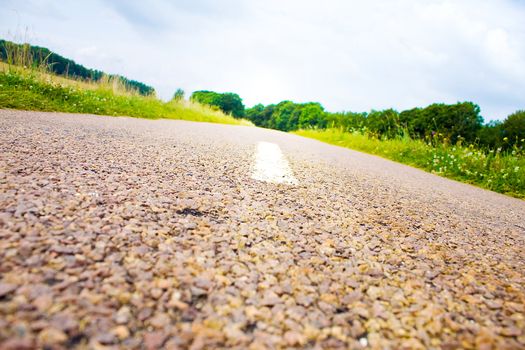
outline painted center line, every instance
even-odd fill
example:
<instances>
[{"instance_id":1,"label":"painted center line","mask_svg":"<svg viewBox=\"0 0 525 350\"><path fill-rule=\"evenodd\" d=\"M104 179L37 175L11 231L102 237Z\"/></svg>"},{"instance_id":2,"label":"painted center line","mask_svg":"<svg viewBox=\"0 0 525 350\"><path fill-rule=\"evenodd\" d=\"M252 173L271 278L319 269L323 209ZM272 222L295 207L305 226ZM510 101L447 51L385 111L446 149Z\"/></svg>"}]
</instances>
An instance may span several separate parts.
<instances>
[{"instance_id":1,"label":"painted center line","mask_svg":"<svg viewBox=\"0 0 525 350\"><path fill-rule=\"evenodd\" d=\"M299 182L297 180L294 176L288 162L284 156L279 146L275 143L263 142L259 142L257 146L254 171L252 175L252 178L259 181L274 183L279 183L295 185Z\"/></svg>"}]
</instances>

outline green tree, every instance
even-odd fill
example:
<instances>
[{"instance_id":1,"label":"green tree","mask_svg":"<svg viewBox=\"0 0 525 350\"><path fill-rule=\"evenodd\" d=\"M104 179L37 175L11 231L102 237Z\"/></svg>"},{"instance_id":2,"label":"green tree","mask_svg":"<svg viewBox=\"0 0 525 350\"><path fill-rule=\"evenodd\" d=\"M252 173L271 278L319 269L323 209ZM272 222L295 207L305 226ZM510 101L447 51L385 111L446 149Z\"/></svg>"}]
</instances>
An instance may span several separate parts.
<instances>
[{"instance_id":1,"label":"green tree","mask_svg":"<svg viewBox=\"0 0 525 350\"><path fill-rule=\"evenodd\" d=\"M265 106L261 104L258 104L254 106L245 110L245 114L246 118L252 122L257 126L267 126L265 125L264 114Z\"/></svg>"},{"instance_id":2,"label":"green tree","mask_svg":"<svg viewBox=\"0 0 525 350\"><path fill-rule=\"evenodd\" d=\"M288 131L293 130L293 121L292 117L297 107L293 102L289 101L283 101L278 103L273 111L272 116L269 122L269 127L284 131ZM292 118L292 124L290 122Z\"/></svg>"},{"instance_id":3,"label":"green tree","mask_svg":"<svg viewBox=\"0 0 525 350\"><path fill-rule=\"evenodd\" d=\"M502 121L492 121L487 124L482 126L478 132L478 140L481 145L489 148L494 149L501 146L503 141L503 137Z\"/></svg>"},{"instance_id":4,"label":"green tree","mask_svg":"<svg viewBox=\"0 0 525 350\"><path fill-rule=\"evenodd\" d=\"M183 100L185 96L185 91L183 89L179 88L178 88L174 94L172 100L179 101Z\"/></svg>"},{"instance_id":5,"label":"green tree","mask_svg":"<svg viewBox=\"0 0 525 350\"><path fill-rule=\"evenodd\" d=\"M327 123L326 114L323 107L318 103L314 102L299 104L289 101L283 101L275 105L269 105L265 107L261 104L256 105L251 108L246 110L246 117L256 125L286 131L292 131L301 128L325 128Z\"/></svg>"},{"instance_id":6,"label":"green tree","mask_svg":"<svg viewBox=\"0 0 525 350\"><path fill-rule=\"evenodd\" d=\"M366 123L367 131L372 135L379 138L381 137L390 138L390 139L402 135L402 129L399 120L399 113L392 109L388 109L381 111L372 111L368 114Z\"/></svg>"},{"instance_id":7,"label":"green tree","mask_svg":"<svg viewBox=\"0 0 525 350\"><path fill-rule=\"evenodd\" d=\"M424 137L427 133L427 126L423 118L422 108L414 108L412 109L403 111L399 114L399 118L400 124L402 128L408 131L409 135L413 138L420 138Z\"/></svg>"},{"instance_id":8,"label":"green tree","mask_svg":"<svg viewBox=\"0 0 525 350\"><path fill-rule=\"evenodd\" d=\"M297 128L301 129L314 128L322 128L326 127L327 120L326 119L326 114L324 111L324 109L320 103L311 102L306 104L302 105L299 116Z\"/></svg>"},{"instance_id":9,"label":"green tree","mask_svg":"<svg viewBox=\"0 0 525 350\"><path fill-rule=\"evenodd\" d=\"M219 102L219 106L224 112L228 114L232 114L236 118L240 118L244 117L245 113L245 107L243 104L241 99L238 94L232 93L224 93L220 95Z\"/></svg>"},{"instance_id":10,"label":"green tree","mask_svg":"<svg viewBox=\"0 0 525 350\"><path fill-rule=\"evenodd\" d=\"M189 99L192 100L202 104L219 107L219 94L215 92L204 90L202 90L193 92Z\"/></svg>"},{"instance_id":11,"label":"green tree","mask_svg":"<svg viewBox=\"0 0 525 350\"><path fill-rule=\"evenodd\" d=\"M265 107L265 106L261 104L254 105L254 107L247 109L245 113L247 118L255 124L255 125L268 128L270 127L270 123L276 106L272 104Z\"/></svg>"},{"instance_id":12,"label":"green tree","mask_svg":"<svg viewBox=\"0 0 525 350\"><path fill-rule=\"evenodd\" d=\"M440 104L433 104L423 108L416 108L411 110L405 111L400 114L400 122L401 126L406 127L413 138L422 138L431 137L436 134L441 134L448 139L451 143L455 143L461 139L471 142L475 141L478 136L483 123L483 119L480 114L480 110L479 106L471 102L463 102L452 105Z\"/></svg>"},{"instance_id":13,"label":"green tree","mask_svg":"<svg viewBox=\"0 0 525 350\"><path fill-rule=\"evenodd\" d=\"M239 95L232 93L220 93L204 90L196 91L191 95L190 99L198 102L204 104L217 107L225 113L230 114L235 117L238 118L244 117L245 113L245 108Z\"/></svg>"},{"instance_id":14,"label":"green tree","mask_svg":"<svg viewBox=\"0 0 525 350\"><path fill-rule=\"evenodd\" d=\"M509 147L518 143L523 144L521 140L525 139L525 110L519 110L508 116L502 124L501 126L502 130L502 135L504 138L505 144Z\"/></svg>"},{"instance_id":15,"label":"green tree","mask_svg":"<svg viewBox=\"0 0 525 350\"><path fill-rule=\"evenodd\" d=\"M331 128L339 128L343 130L348 132L359 131L363 131L365 127L366 123L367 113L344 112L332 113L325 112L325 126Z\"/></svg>"},{"instance_id":16,"label":"green tree","mask_svg":"<svg viewBox=\"0 0 525 350\"><path fill-rule=\"evenodd\" d=\"M482 127L483 119L480 115L480 110L479 106L471 102L463 102L452 105L445 106L444 110L437 117L437 122L440 132L444 133L450 140L454 144L461 139L471 142L475 140L479 130Z\"/></svg>"}]
</instances>

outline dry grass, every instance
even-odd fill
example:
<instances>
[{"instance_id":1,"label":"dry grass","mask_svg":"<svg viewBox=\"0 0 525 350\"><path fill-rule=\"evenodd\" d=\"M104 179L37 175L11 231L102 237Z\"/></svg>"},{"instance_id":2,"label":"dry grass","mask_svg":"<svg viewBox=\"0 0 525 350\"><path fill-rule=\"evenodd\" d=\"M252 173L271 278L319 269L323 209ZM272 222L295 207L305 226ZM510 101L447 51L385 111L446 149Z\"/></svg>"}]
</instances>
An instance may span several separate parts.
<instances>
[{"instance_id":1,"label":"dry grass","mask_svg":"<svg viewBox=\"0 0 525 350\"><path fill-rule=\"evenodd\" d=\"M142 96L135 90L127 88L119 79L104 78L96 82L65 78L47 72L45 67L37 67L29 68L22 66L5 63L0 63L0 108L9 108L27 110L56 111L64 112L127 116L152 119L163 118L240 125L254 125L246 120L234 118L221 112L194 102L182 101L163 102L154 96Z\"/></svg>"}]
</instances>

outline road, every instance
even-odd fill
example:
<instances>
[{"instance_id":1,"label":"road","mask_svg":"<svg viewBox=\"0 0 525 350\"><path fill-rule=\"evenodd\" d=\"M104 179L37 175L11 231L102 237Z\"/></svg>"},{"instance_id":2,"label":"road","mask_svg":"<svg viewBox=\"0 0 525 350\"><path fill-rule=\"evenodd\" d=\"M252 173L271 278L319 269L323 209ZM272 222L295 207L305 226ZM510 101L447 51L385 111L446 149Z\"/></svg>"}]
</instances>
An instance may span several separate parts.
<instances>
[{"instance_id":1,"label":"road","mask_svg":"<svg viewBox=\"0 0 525 350\"><path fill-rule=\"evenodd\" d=\"M0 349L52 346L70 348L208 349L213 348L264 349L297 348L322 349L525 348L525 202L436 176L383 159L280 132L249 127L175 121L11 111L2 110L0 120Z\"/></svg>"}]
</instances>

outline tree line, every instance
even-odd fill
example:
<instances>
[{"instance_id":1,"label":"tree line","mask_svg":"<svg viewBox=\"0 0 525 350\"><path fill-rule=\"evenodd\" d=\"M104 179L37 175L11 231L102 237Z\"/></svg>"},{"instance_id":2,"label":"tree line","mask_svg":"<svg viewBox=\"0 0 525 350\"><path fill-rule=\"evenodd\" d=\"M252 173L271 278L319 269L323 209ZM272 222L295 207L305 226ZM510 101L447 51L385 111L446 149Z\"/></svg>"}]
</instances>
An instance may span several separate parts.
<instances>
[{"instance_id":1,"label":"tree line","mask_svg":"<svg viewBox=\"0 0 525 350\"><path fill-rule=\"evenodd\" d=\"M485 124L478 105L471 102L459 102L455 104L435 103L423 108L419 107L399 112L393 109L375 110L368 112L327 112L319 102L296 103L289 101L266 105L258 104L250 108L245 108L239 95L232 93L220 93L209 91L195 91L189 99L215 107L238 118L246 118L258 126L285 131L313 128L317 129L336 128L349 132L362 132L371 137L389 139L408 136L414 139L422 139L432 142L444 142L452 144L462 143L475 144L485 147L507 149L518 143L524 144L525 134L525 110L517 111L509 116L503 121L496 121Z\"/></svg>"},{"instance_id":2,"label":"tree line","mask_svg":"<svg viewBox=\"0 0 525 350\"><path fill-rule=\"evenodd\" d=\"M246 118L258 126L286 131L313 128L317 129L338 128L350 132L359 131L372 137L389 139L407 136L416 139L445 142L453 144L460 142L473 143L492 148L509 148L525 139L525 111L518 111L508 116L503 122L498 121L484 124L479 106L471 102L459 102L455 104L435 103L423 108L415 108L399 112L393 109L375 110L368 112L327 112L319 102L296 103L288 100L275 104L265 105L259 104L247 109L238 94L229 92L224 93L202 90L194 92L190 97L191 100L214 107L237 118ZM108 75L101 71L87 68L53 52L46 48L24 44L19 44L0 39L0 60L16 64L37 67L45 66L48 70L58 75L93 81L98 81L106 77L119 79L127 88L134 90L143 95L155 94L154 88L143 83L117 75ZM175 100L184 99L184 91L179 89L174 96Z\"/></svg>"},{"instance_id":3,"label":"tree line","mask_svg":"<svg viewBox=\"0 0 525 350\"><path fill-rule=\"evenodd\" d=\"M57 75L92 81L98 81L105 77L113 79L119 79L121 83L131 90L135 90L142 95L151 95L155 93L154 88L143 83L123 77L119 75L110 75L98 70L89 69L73 61L53 52L46 48L27 44L19 44L0 39L0 60L6 62L23 65L31 67L38 67L45 66L48 70Z\"/></svg>"}]
</instances>

